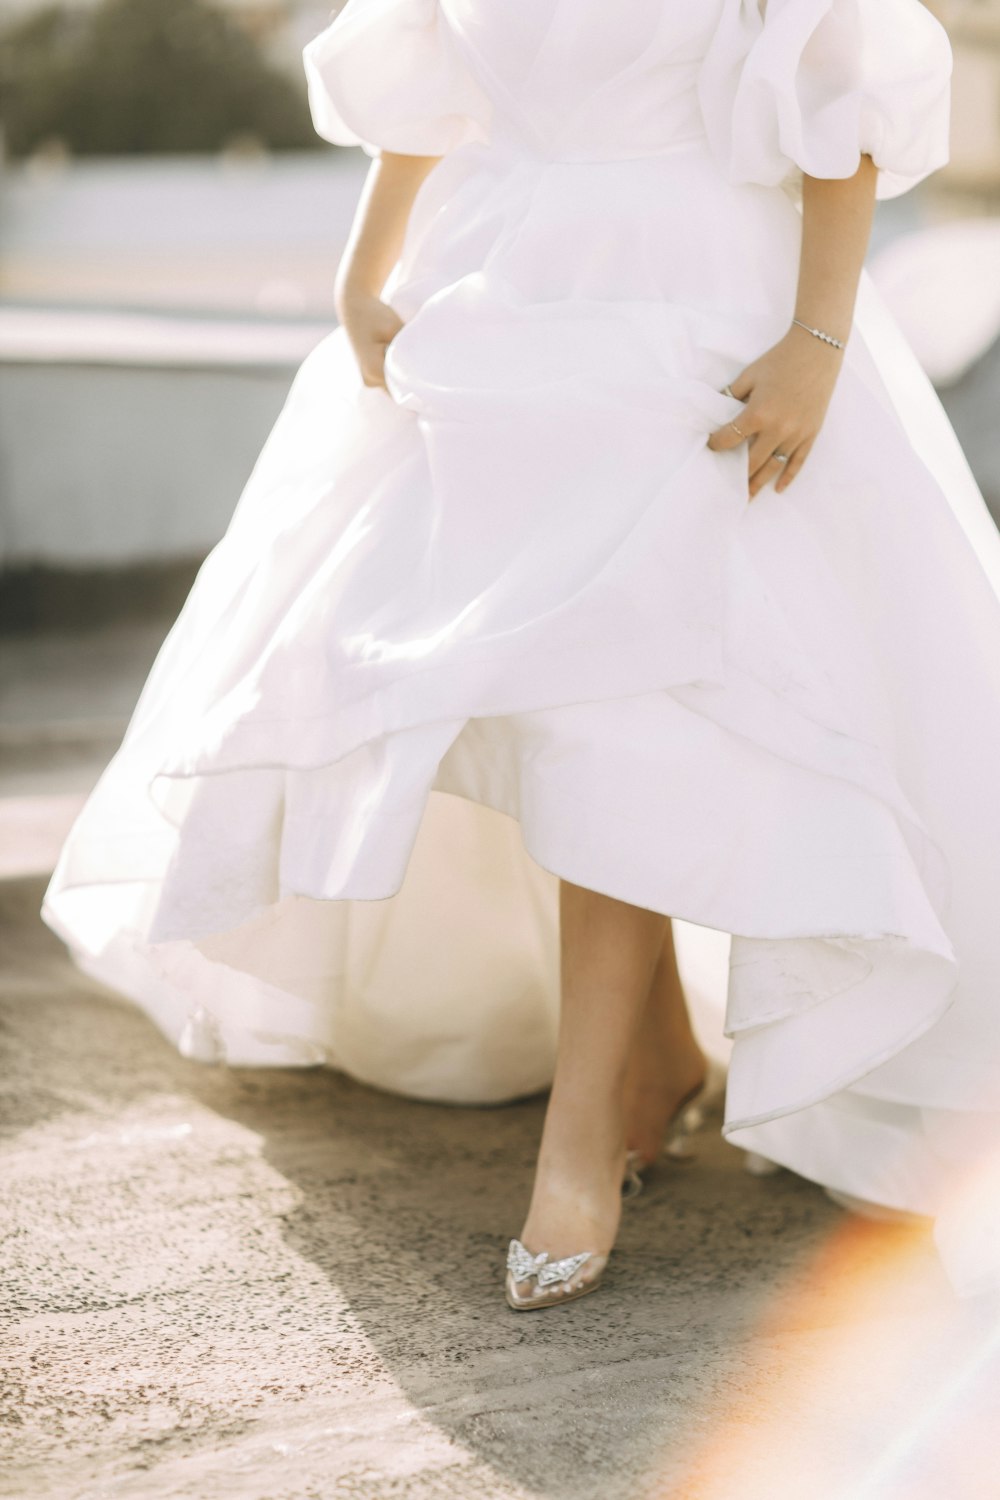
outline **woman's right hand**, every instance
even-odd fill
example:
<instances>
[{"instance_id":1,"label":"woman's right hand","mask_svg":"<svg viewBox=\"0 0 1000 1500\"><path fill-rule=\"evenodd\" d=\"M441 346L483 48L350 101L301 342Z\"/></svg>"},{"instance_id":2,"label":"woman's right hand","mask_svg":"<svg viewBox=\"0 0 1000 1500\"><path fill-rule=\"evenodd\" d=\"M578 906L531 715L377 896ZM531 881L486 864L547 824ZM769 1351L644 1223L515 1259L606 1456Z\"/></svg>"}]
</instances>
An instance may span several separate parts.
<instances>
[{"instance_id":1,"label":"woman's right hand","mask_svg":"<svg viewBox=\"0 0 1000 1500\"><path fill-rule=\"evenodd\" d=\"M389 343L403 326L403 321L390 305L376 295L369 293L346 293L336 299L336 311L353 350L365 386L386 388L384 369L385 354Z\"/></svg>"},{"instance_id":2,"label":"woman's right hand","mask_svg":"<svg viewBox=\"0 0 1000 1500\"><path fill-rule=\"evenodd\" d=\"M347 334L365 386L387 389L383 370L387 346L403 326L403 320L380 296L392 271L402 254L409 215L419 189L440 158L393 153L382 150L373 158L334 281L334 301L337 315Z\"/></svg>"}]
</instances>

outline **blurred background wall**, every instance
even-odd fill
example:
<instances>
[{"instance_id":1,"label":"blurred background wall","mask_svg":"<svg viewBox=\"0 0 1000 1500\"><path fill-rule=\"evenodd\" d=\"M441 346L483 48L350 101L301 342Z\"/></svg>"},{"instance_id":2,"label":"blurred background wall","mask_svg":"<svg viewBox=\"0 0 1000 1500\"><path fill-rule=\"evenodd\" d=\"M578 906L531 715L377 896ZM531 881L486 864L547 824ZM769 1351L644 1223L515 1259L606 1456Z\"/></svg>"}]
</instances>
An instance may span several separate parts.
<instances>
[{"instance_id":1,"label":"blurred background wall","mask_svg":"<svg viewBox=\"0 0 1000 1500\"><path fill-rule=\"evenodd\" d=\"M327 23L330 6L309 0L0 0L0 630L89 621L155 603L168 613L178 605L200 559L220 534L300 360L332 324L331 285L367 160L323 145L310 128L300 48Z\"/></svg>"},{"instance_id":2,"label":"blurred background wall","mask_svg":"<svg viewBox=\"0 0 1000 1500\"><path fill-rule=\"evenodd\" d=\"M199 561L223 530L300 360L332 324L332 281L368 158L318 142L306 112L300 48L329 20L330 0L0 0L0 632L20 632L93 623L137 611L175 611ZM1000 516L997 403L1000 375L1000 0L934 0L956 46L953 163L918 192L880 206L870 266L946 402L990 502Z\"/></svg>"}]
</instances>

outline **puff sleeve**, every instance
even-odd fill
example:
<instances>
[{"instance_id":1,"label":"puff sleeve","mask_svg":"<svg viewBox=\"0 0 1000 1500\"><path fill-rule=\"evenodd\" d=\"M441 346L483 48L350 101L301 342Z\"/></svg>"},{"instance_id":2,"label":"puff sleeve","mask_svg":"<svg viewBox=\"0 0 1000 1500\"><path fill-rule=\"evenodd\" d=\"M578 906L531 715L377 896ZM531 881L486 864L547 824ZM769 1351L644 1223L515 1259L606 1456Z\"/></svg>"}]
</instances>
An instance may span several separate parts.
<instances>
[{"instance_id":1,"label":"puff sleeve","mask_svg":"<svg viewBox=\"0 0 1000 1500\"><path fill-rule=\"evenodd\" d=\"M879 169L877 196L890 198L903 192L948 161L952 54L946 32L919 0L765 0L727 0L699 77L699 103L712 148L732 180L781 185L801 171L817 177L848 177L857 169L862 152L870 155Z\"/></svg>"},{"instance_id":2,"label":"puff sleeve","mask_svg":"<svg viewBox=\"0 0 1000 1500\"><path fill-rule=\"evenodd\" d=\"M304 48L303 56L312 121L319 136L337 145L361 145L371 155L381 149L404 154L439 156L462 144L487 138L490 104L468 67L436 0L347 0L326 29Z\"/></svg>"}]
</instances>

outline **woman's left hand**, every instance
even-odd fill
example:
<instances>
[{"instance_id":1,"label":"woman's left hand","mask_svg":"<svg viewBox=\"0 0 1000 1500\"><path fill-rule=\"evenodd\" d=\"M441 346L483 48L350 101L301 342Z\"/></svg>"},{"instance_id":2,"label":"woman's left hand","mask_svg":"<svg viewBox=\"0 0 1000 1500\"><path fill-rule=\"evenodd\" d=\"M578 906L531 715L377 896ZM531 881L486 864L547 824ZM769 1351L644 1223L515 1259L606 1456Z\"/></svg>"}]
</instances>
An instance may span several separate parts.
<instances>
[{"instance_id":1,"label":"woman's left hand","mask_svg":"<svg viewBox=\"0 0 1000 1500\"><path fill-rule=\"evenodd\" d=\"M823 423L843 360L843 351L821 341L795 325L777 344L748 366L728 387L735 397L745 402L744 411L708 437L708 446L714 451L726 451L748 442L750 499L765 485L774 480L776 492L786 489L802 468Z\"/></svg>"}]
</instances>

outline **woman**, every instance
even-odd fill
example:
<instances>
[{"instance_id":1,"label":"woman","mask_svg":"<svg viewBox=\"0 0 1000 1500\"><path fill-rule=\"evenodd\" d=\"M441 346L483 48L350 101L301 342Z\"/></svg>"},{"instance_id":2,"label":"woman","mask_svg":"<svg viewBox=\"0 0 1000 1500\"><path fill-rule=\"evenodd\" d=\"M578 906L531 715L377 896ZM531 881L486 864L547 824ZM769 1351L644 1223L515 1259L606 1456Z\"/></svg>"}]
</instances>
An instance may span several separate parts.
<instances>
[{"instance_id":1,"label":"woman","mask_svg":"<svg viewBox=\"0 0 1000 1500\"><path fill-rule=\"evenodd\" d=\"M861 273L875 195L899 193L946 160L949 51L943 32L916 0L767 0L632 0L350 0L305 54L313 118L322 136L374 155L336 287L341 326L306 360L234 518L159 657L123 746L72 832L44 908L86 966L140 1000L189 1055L250 1062L326 1061L400 1092L468 1102L551 1088L528 1218L507 1253L506 1301L517 1310L557 1305L596 1288L617 1233L621 1187L676 1129L707 1078L675 965L671 917L732 935L725 1027L733 1041L724 1130L730 1139L852 1198L936 1217L941 1248L963 1290L986 1275L977 1235L957 1237L952 1186L998 1135L1000 937L992 914L1000 867L1000 619L996 535L939 407ZM550 1071L556 931L560 941L557 1056Z\"/></svg>"}]
</instances>

